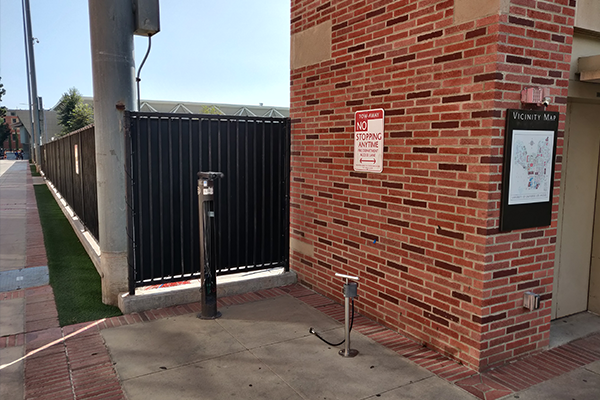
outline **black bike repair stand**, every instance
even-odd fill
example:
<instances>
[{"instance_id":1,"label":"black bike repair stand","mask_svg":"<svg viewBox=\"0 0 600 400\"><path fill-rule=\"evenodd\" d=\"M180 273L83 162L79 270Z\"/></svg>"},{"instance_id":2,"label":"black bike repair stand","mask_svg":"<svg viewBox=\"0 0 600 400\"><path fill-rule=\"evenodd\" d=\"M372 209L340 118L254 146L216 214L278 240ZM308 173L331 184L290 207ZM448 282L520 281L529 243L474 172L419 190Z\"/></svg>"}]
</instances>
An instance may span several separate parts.
<instances>
[{"instance_id":1,"label":"black bike repair stand","mask_svg":"<svg viewBox=\"0 0 600 400\"><path fill-rule=\"evenodd\" d=\"M358 297L357 290L359 277L336 273L335 276L345 278L346 282L343 287L343 292L345 299L345 348L339 351L339 355L345 357L355 357L359 353L358 350L350 349L350 299ZM353 282L349 281L353 279Z\"/></svg>"},{"instance_id":2,"label":"black bike repair stand","mask_svg":"<svg viewBox=\"0 0 600 400\"><path fill-rule=\"evenodd\" d=\"M214 319L218 318L222 315L217 309L216 262L218 258L216 252L215 218L214 197L214 180L224 177L223 173L217 172L198 172L198 194L199 216L200 239L201 287L201 312L196 316L201 319Z\"/></svg>"}]
</instances>

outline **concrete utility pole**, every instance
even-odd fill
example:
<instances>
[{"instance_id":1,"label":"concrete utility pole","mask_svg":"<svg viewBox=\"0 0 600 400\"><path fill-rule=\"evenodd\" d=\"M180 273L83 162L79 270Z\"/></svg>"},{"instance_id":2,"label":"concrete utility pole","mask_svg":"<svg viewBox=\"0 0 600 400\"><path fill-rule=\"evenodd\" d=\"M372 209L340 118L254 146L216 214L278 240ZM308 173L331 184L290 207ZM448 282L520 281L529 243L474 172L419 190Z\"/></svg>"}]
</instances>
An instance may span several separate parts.
<instances>
[{"instance_id":1,"label":"concrete utility pole","mask_svg":"<svg viewBox=\"0 0 600 400\"><path fill-rule=\"evenodd\" d=\"M33 111L34 129L32 133L34 149L34 160L36 164L40 164L40 150L39 143L41 136L41 130L39 106L37 91L37 85L33 44L33 40L31 22L30 7L29 0L24 0L23 4L26 26L26 36L28 59L28 74L31 80L30 91L30 102L33 102Z\"/></svg>"},{"instance_id":2,"label":"concrete utility pole","mask_svg":"<svg viewBox=\"0 0 600 400\"><path fill-rule=\"evenodd\" d=\"M128 291L126 212L125 149L123 119L125 110L135 110L135 74L133 34L134 30L134 15L131 1L115 0L89 0L90 29L91 41L94 97L94 114L98 201L99 239L101 257L102 297L105 304L118 305L118 293Z\"/></svg>"},{"instance_id":3,"label":"concrete utility pole","mask_svg":"<svg viewBox=\"0 0 600 400\"><path fill-rule=\"evenodd\" d=\"M34 152L33 142L35 129L33 111L32 103L31 86L31 80L29 70L30 66L29 62L28 45L29 41L28 39L26 14L24 1L22 1L23 22L25 51L26 61L27 77L28 93L29 107L30 125L28 147L29 145L28 153L28 157L35 158Z\"/></svg>"}]
</instances>

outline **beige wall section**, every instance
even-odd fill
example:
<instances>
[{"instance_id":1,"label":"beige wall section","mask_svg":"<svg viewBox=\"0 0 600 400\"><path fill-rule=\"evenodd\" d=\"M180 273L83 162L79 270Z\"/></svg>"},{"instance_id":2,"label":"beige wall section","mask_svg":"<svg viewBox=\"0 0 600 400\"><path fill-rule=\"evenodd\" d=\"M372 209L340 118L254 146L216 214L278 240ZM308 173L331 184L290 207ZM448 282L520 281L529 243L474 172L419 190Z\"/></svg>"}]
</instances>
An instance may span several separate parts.
<instances>
[{"instance_id":1,"label":"beige wall section","mask_svg":"<svg viewBox=\"0 0 600 400\"><path fill-rule=\"evenodd\" d=\"M292 70L302 67L319 63L331 59L332 37L332 21L327 21L301 32L292 34L290 52L291 59L290 61Z\"/></svg>"},{"instance_id":2,"label":"beige wall section","mask_svg":"<svg viewBox=\"0 0 600 400\"><path fill-rule=\"evenodd\" d=\"M579 57L590 57L600 55L600 37L591 36L579 33L574 33L570 67L570 73L569 80L579 80L577 74L579 70Z\"/></svg>"},{"instance_id":3,"label":"beige wall section","mask_svg":"<svg viewBox=\"0 0 600 400\"><path fill-rule=\"evenodd\" d=\"M578 75L579 67L579 58L600 55L600 37L576 33L573 39L572 54L570 66L569 87L568 95L570 99L584 99L588 101L593 101L600 102L600 83L581 82ZM597 1L600 5L600 0Z\"/></svg>"},{"instance_id":4,"label":"beige wall section","mask_svg":"<svg viewBox=\"0 0 600 400\"><path fill-rule=\"evenodd\" d=\"M590 274L589 294L588 305L588 310L596 314L600 314L600 184L598 184L596 194L596 211L594 219L594 229L592 249L592 254ZM600 164L599 167L598 175L600 178ZM600 131L600 123L599 126L598 130Z\"/></svg>"},{"instance_id":5,"label":"beige wall section","mask_svg":"<svg viewBox=\"0 0 600 400\"><path fill-rule=\"evenodd\" d=\"M600 135L597 117L600 113L600 105L591 103L569 102L567 112L561 193L557 231L557 247L554 280L552 318L558 318L587 310L591 259L592 255L592 237L594 229L594 215L596 207L596 194L600 146Z\"/></svg>"},{"instance_id":6,"label":"beige wall section","mask_svg":"<svg viewBox=\"0 0 600 400\"><path fill-rule=\"evenodd\" d=\"M576 6L576 10L575 25L576 27L600 33L600 1L596 0L577 0Z\"/></svg>"},{"instance_id":7,"label":"beige wall section","mask_svg":"<svg viewBox=\"0 0 600 400\"><path fill-rule=\"evenodd\" d=\"M584 57L580 57L578 61L580 76L580 80L583 81L596 83L600 83L600 55L594 55L596 56Z\"/></svg>"},{"instance_id":8,"label":"beige wall section","mask_svg":"<svg viewBox=\"0 0 600 400\"><path fill-rule=\"evenodd\" d=\"M501 13L508 13L510 0L455 0L454 11L454 23L457 24L473 20L486 16Z\"/></svg>"},{"instance_id":9,"label":"beige wall section","mask_svg":"<svg viewBox=\"0 0 600 400\"><path fill-rule=\"evenodd\" d=\"M310 243L303 242L297 239L291 238L290 241L290 248L292 251L296 251L310 257L314 257L314 245Z\"/></svg>"}]
</instances>

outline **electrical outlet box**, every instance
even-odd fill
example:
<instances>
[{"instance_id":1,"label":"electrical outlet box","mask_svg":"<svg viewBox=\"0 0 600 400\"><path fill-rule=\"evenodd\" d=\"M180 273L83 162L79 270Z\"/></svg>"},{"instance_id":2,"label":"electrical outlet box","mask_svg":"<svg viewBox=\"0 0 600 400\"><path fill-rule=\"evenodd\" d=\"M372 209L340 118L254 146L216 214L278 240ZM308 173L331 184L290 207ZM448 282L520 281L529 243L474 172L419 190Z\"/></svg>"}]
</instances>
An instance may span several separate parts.
<instances>
[{"instance_id":1,"label":"electrical outlet box","mask_svg":"<svg viewBox=\"0 0 600 400\"><path fill-rule=\"evenodd\" d=\"M524 296L523 307L529 310L534 310L539 309L540 305L540 296L530 291L524 293Z\"/></svg>"},{"instance_id":2,"label":"electrical outlet box","mask_svg":"<svg viewBox=\"0 0 600 400\"><path fill-rule=\"evenodd\" d=\"M134 34L141 36L152 36L160 31L159 4L159 0L134 0L135 27Z\"/></svg>"}]
</instances>

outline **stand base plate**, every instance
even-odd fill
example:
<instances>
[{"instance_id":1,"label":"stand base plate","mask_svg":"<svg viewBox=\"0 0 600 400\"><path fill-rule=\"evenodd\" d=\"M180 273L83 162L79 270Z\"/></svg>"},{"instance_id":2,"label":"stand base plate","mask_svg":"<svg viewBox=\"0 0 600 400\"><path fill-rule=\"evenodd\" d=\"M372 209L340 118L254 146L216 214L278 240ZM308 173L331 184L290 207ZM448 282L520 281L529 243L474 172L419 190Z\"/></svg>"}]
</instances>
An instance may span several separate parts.
<instances>
[{"instance_id":1,"label":"stand base plate","mask_svg":"<svg viewBox=\"0 0 600 400\"><path fill-rule=\"evenodd\" d=\"M217 311L216 315L212 316L203 316L200 312L197 316L197 318L205 320L208 320L220 318L222 315L223 314L219 311Z\"/></svg>"},{"instance_id":2,"label":"stand base plate","mask_svg":"<svg viewBox=\"0 0 600 400\"><path fill-rule=\"evenodd\" d=\"M338 354L343 357L354 357L359 354L358 350L353 349L349 349L347 353L345 349L343 349L339 351Z\"/></svg>"}]
</instances>

